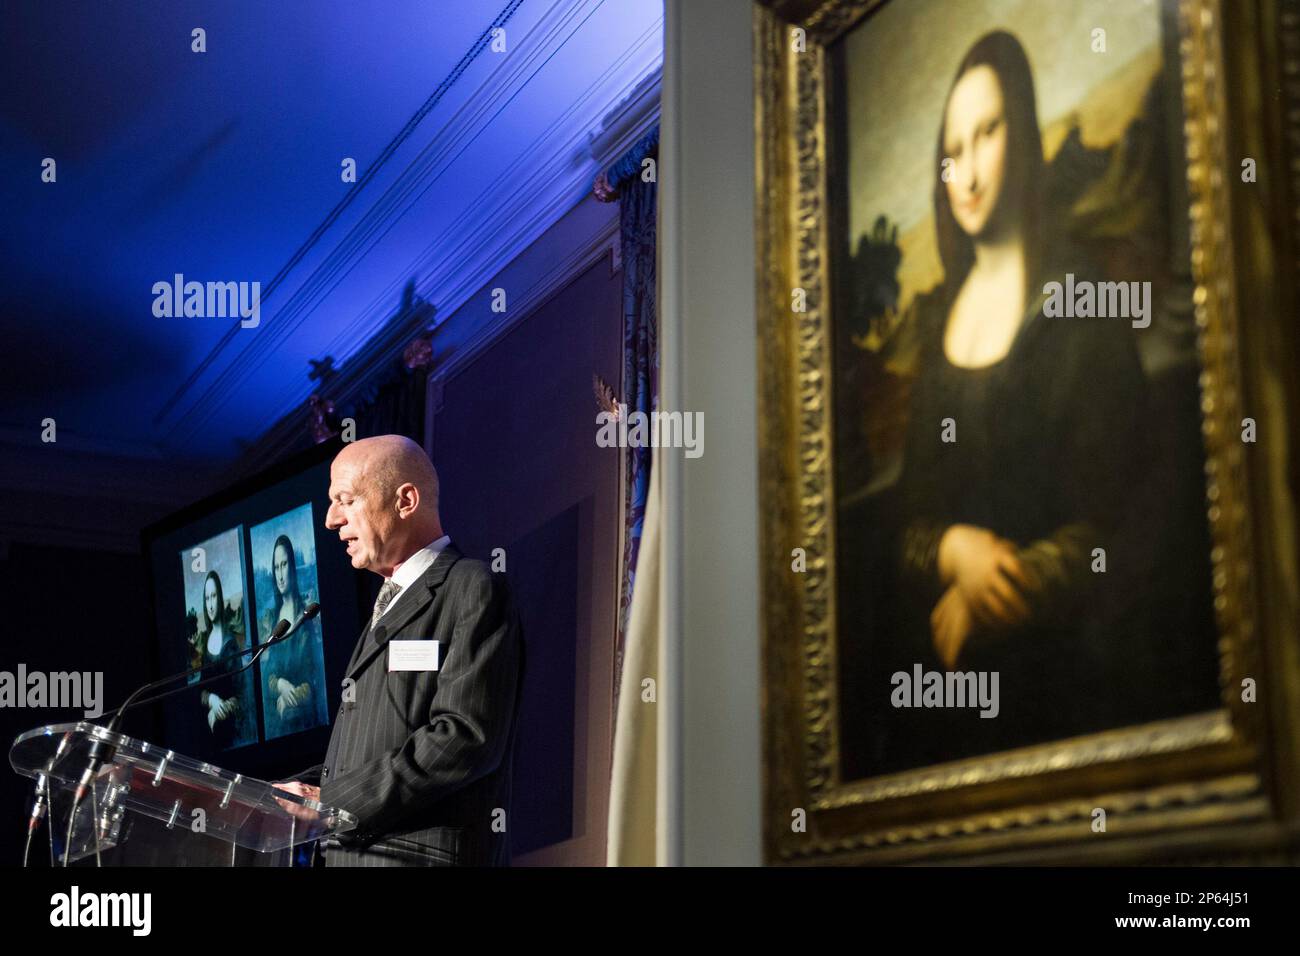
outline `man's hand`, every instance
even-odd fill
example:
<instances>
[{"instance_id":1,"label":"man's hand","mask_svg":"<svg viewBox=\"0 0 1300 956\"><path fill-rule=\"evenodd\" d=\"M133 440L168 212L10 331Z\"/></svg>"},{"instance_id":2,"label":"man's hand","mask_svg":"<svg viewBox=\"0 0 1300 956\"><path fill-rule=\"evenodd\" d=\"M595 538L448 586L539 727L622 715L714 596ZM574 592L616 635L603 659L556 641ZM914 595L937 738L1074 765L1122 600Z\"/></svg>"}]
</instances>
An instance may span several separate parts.
<instances>
[{"instance_id":1,"label":"man's hand","mask_svg":"<svg viewBox=\"0 0 1300 956\"><path fill-rule=\"evenodd\" d=\"M973 621L964 597L955 583L945 592L936 605L931 617L932 638L934 647L946 670L952 670L973 627Z\"/></svg>"},{"instance_id":2,"label":"man's hand","mask_svg":"<svg viewBox=\"0 0 1300 956\"><path fill-rule=\"evenodd\" d=\"M999 537L989 530L969 525L953 525L944 533L939 545L939 569L943 583L955 586L961 593L970 616L981 626L995 630L1018 626L1028 620L1030 612L1023 595L1031 589L1014 543Z\"/></svg>"},{"instance_id":3,"label":"man's hand","mask_svg":"<svg viewBox=\"0 0 1300 956\"><path fill-rule=\"evenodd\" d=\"M273 783L274 787L317 802L320 800L320 788L315 786L298 781ZM319 814L315 811L295 802L280 799L276 798L278 804L292 815L300 819L311 821L319 820Z\"/></svg>"}]
</instances>

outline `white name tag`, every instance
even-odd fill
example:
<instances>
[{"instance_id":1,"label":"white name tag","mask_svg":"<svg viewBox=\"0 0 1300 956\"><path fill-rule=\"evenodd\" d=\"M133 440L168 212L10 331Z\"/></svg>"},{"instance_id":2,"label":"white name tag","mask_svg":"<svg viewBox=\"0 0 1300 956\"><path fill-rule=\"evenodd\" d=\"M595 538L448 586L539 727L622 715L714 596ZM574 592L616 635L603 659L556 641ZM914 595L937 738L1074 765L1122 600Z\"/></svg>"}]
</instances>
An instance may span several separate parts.
<instances>
[{"instance_id":1,"label":"white name tag","mask_svg":"<svg viewBox=\"0 0 1300 956\"><path fill-rule=\"evenodd\" d=\"M436 671L439 667L439 642L428 640L390 640L388 644L389 649L388 662L388 671Z\"/></svg>"}]
</instances>

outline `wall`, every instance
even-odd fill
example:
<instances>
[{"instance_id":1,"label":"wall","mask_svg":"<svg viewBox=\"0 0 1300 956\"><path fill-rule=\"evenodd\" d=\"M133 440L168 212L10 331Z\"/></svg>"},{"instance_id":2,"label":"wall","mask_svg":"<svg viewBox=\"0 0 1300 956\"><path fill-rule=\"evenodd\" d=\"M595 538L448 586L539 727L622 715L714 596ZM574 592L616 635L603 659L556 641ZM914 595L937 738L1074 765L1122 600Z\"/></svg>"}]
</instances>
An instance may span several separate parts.
<instances>
[{"instance_id":1,"label":"wall","mask_svg":"<svg viewBox=\"0 0 1300 956\"><path fill-rule=\"evenodd\" d=\"M660 728L668 774L666 851L668 862L707 865L755 865L761 862L760 799L761 795L758 576L753 130L750 2L746 0L667 0L660 166L662 408L704 412L704 455L693 461L662 453L655 459L664 465L666 563L663 616L670 626L662 662L664 694Z\"/></svg>"},{"instance_id":2,"label":"wall","mask_svg":"<svg viewBox=\"0 0 1300 956\"><path fill-rule=\"evenodd\" d=\"M593 373L618 388L621 363L621 274L613 271L610 251L572 243L565 222L531 251L550 264L569 263L549 284L565 283L520 316L509 304L526 296L520 274L503 274L470 301L481 309L495 286L507 290L507 312L478 317L481 322L497 320L497 338L437 375L431 384L431 454L440 472L442 517L448 532L469 555L487 560L499 547L524 617L525 687L514 768L515 865L600 865L604 861L612 728L613 656L620 523L619 450L597 447ZM614 206L577 212L607 225Z\"/></svg>"}]
</instances>

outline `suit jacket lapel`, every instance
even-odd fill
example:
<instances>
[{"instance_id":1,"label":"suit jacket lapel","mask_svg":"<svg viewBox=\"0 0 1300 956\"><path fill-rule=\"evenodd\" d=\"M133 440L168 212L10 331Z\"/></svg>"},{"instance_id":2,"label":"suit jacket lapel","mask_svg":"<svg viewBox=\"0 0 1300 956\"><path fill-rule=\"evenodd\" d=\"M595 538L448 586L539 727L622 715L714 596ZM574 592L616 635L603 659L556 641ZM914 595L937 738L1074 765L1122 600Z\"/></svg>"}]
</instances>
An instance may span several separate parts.
<instances>
[{"instance_id":1,"label":"suit jacket lapel","mask_svg":"<svg viewBox=\"0 0 1300 956\"><path fill-rule=\"evenodd\" d=\"M411 594L399 593L393 604L377 622L372 619L357 645L346 674L346 678L354 678L380 653L386 649L387 641L403 627L426 609L433 599L434 592L445 580L452 565L463 556L452 544L448 544L438 555L424 575L410 586ZM370 640L372 632L380 630L379 639L374 641Z\"/></svg>"}]
</instances>

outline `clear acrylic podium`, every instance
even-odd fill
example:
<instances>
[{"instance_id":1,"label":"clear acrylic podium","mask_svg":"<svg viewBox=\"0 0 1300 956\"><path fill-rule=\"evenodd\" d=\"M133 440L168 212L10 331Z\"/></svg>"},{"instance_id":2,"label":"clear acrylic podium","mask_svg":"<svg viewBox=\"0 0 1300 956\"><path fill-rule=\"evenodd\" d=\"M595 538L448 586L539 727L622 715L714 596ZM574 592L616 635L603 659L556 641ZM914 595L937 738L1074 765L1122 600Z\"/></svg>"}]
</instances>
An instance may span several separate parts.
<instances>
[{"instance_id":1,"label":"clear acrylic podium","mask_svg":"<svg viewBox=\"0 0 1300 956\"><path fill-rule=\"evenodd\" d=\"M20 774L36 780L46 777L50 802L46 822L54 864L63 866L65 844L69 845L68 865L269 866L291 865L294 846L353 829L355 821L348 813L273 787L269 782L246 777L85 721L37 728L18 736L10 751L11 766ZM112 746L110 752L72 818L75 791L89 760L89 753L96 740Z\"/></svg>"}]
</instances>

